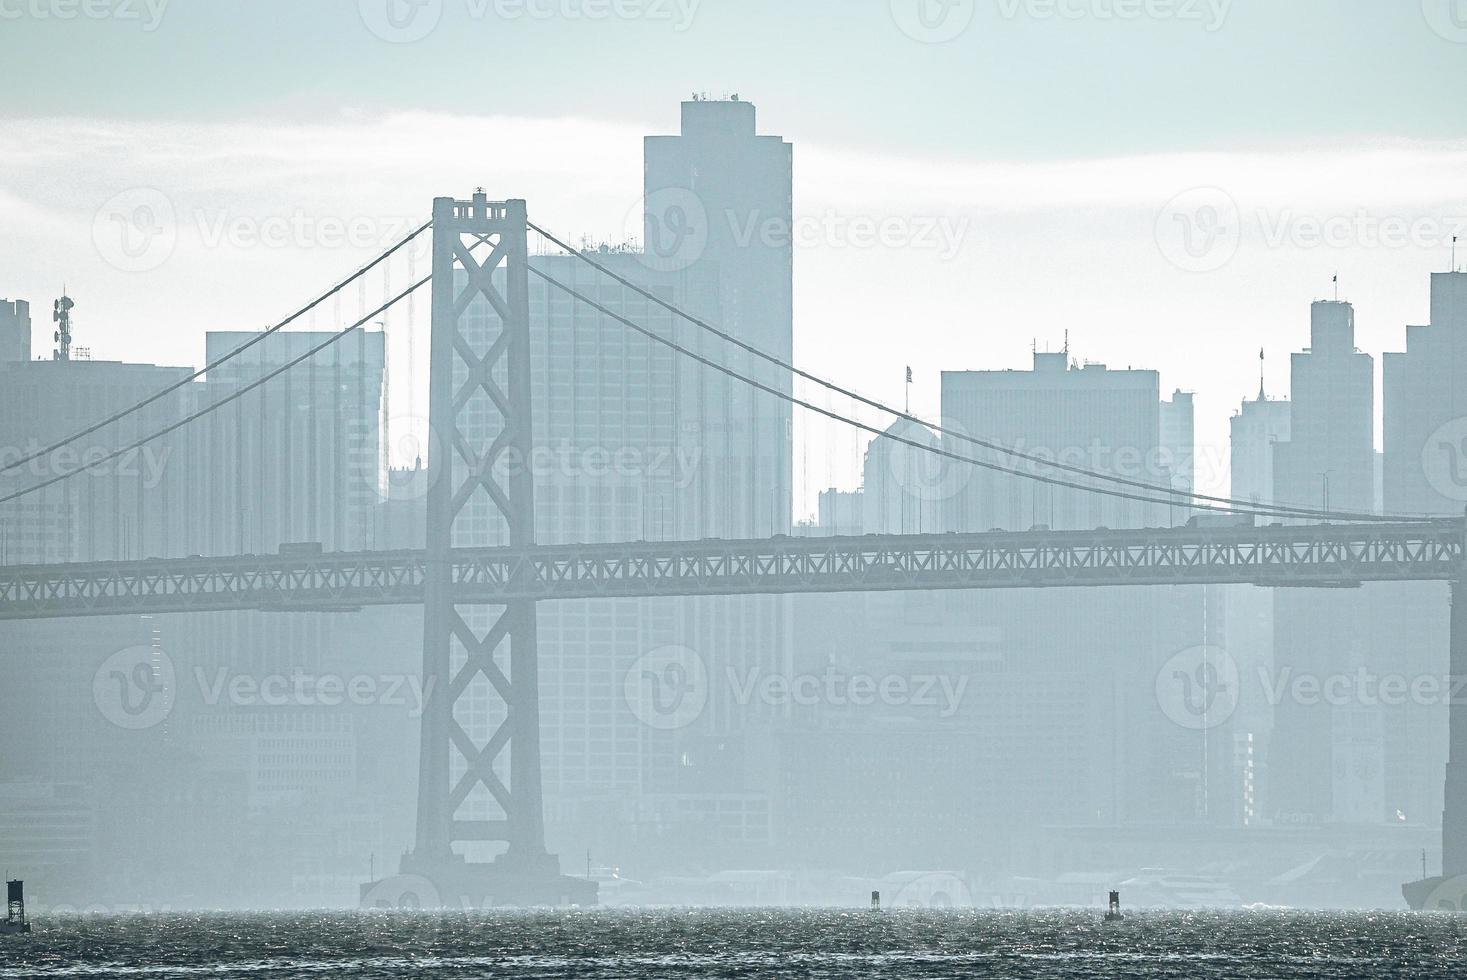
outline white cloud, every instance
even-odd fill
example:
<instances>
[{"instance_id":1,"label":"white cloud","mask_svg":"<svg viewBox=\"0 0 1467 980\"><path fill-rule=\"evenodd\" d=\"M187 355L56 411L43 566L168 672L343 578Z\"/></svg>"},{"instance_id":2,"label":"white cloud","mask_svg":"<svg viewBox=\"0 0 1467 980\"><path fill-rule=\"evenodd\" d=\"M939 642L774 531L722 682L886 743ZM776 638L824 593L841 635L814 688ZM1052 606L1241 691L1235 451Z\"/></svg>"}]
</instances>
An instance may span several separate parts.
<instances>
[{"instance_id":1,"label":"white cloud","mask_svg":"<svg viewBox=\"0 0 1467 980\"><path fill-rule=\"evenodd\" d=\"M968 218L961 250L947 262L930 250L838 247L820 235L797 255L797 352L806 363L863 390L899 397L899 367L911 361L925 379L916 404L935 415L937 370L1022 364L1032 337L1058 342L1067 327L1085 356L1161 368L1165 385L1200 389L1200 438L1222 443L1226 411L1255 384L1256 351L1261 342L1277 352L1275 388L1283 389L1283 353L1304 345L1307 303L1338 269L1360 308L1362 348L1400 347L1401 327L1425 317L1425 273L1446 265L1445 248L1383 248L1352 240L1320 247L1267 243L1264 231L1281 219L1344 220L1362 211L1375 218L1467 215L1467 142L1384 141L1052 161L933 159L796 142L796 208L800 215ZM373 255L372 241L327 245L314 233L288 232L282 244L241 244L230 222L259 230L263 222L364 223L384 236L428 215L434 194L465 195L481 184L495 197L524 196L537 220L569 238L621 239L641 198L641 129L599 121L356 111L323 122L15 120L0 151L1 292L45 305L64 280L78 299L79 344L114 358L196 364L206 329L247 329L272 321ZM1167 262L1156 245L1154 224L1162 207L1181 190L1208 185L1223 188L1238 205L1244 228L1236 257L1214 274L1190 274ZM91 241L96 210L120 190L155 187L170 199L178 220L178 245L159 267L131 274L106 263ZM426 362L426 336L419 324L418 367ZM319 313L314 326L327 329L335 310ZM342 318L356 309L357 297L347 297Z\"/></svg>"}]
</instances>

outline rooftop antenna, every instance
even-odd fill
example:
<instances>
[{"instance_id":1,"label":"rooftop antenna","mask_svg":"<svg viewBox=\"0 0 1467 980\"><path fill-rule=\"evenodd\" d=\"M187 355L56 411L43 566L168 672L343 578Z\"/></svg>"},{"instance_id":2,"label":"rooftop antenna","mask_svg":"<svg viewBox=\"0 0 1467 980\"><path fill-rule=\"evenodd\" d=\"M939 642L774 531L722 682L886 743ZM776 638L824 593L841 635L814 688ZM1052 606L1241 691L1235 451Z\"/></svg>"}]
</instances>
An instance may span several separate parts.
<instances>
[{"instance_id":1,"label":"rooftop antenna","mask_svg":"<svg viewBox=\"0 0 1467 980\"><path fill-rule=\"evenodd\" d=\"M1458 236L1454 235L1452 238L1451 253L1451 272L1457 272L1457 265L1455 259L1455 255Z\"/></svg>"},{"instance_id":2,"label":"rooftop antenna","mask_svg":"<svg viewBox=\"0 0 1467 980\"><path fill-rule=\"evenodd\" d=\"M1258 400L1261 402L1266 400L1265 383L1265 350L1262 346L1259 353L1260 371L1260 383Z\"/></svg>"},{"instance_id":3,"label":"rooftop antenna","mask_svg":"<svg viewBox=\"0 0 1467 980\"><path fill-rule=\"evenodd\" d=\"M64 284L63 289L63 296L55 301L53 305L53 321L58 325L52 337L58 345L57 350L53 354L53 360L62 361L69 361L71 352L70 312L75 306L74 302L66 293L66 288Z\"/></svg>"}]
</instances>

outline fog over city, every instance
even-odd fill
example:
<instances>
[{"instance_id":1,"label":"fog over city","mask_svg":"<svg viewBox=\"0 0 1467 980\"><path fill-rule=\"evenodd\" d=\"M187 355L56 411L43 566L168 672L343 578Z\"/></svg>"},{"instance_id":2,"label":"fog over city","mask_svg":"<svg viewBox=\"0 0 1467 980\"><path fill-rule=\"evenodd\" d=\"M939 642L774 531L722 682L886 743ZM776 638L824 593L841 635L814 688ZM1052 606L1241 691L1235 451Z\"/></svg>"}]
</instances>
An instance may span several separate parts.
<instances>
[{"instance_id":1,"label":"fog over city","mask_svg":"<svg viewBox=\"0 0 1467 980\"><path fill-rule=\"evenodd\" d=\"M1383 944L1426 973L1466 951L1467 833L1467 152L1458 87L1467 59L1467 6L1456 0L1377 5L1249 0L382 0L213 4L190 0L0 0L0 663L0 866L8 883L0 975L112 969L423 975L771 975L801 961L816 975L953 975L1004 955L1119 956L1136 977L1181 958L1225 975L1314 975L1291 955L1298 935L1326 936L1312 957L1370 973ZM826 960L860 937L867 961Z\"/></svg>"}]
</instances>

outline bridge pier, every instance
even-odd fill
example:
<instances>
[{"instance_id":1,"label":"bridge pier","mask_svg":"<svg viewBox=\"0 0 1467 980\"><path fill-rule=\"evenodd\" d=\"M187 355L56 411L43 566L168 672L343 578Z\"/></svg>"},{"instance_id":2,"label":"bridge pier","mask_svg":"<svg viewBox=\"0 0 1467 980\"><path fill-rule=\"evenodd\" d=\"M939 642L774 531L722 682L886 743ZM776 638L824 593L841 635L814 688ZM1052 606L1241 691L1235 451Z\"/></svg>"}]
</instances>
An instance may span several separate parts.
<instances>
[{"instance_id":1,"label":"bridge pier","mask_svg":"<svg viewBox=\"0 0 1467 980\"><path fill-rule=\"evenodd\" d=\"M524 201L491 202L479 191L469 202L440 197L434 201L429 461L424 583L424 691L416 847L403 861L401 876L364 887L363 904L462 906L595 903L596 885L586 879L561 876L558 859L545 849L541 776L536 605L534 599L512 599L501 605L456 603L451 561L454 548L498 544L524 549L535 545L527 229ZM473 688L487 684L503 706L503 715L487 740L472 737L494 716L466 719L458 709ZM492 863L469 863L454 845L505 844ZM494 525L504 528L503 540L490 540Z\"/></svg>"}]
</instances>

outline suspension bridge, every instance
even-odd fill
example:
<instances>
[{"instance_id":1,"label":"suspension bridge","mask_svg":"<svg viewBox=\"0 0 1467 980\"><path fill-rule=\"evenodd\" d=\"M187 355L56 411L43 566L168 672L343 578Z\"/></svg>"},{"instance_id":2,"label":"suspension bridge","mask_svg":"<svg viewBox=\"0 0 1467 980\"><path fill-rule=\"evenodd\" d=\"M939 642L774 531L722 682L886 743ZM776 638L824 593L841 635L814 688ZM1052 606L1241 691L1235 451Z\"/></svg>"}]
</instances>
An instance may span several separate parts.
<instances>
[{"instance_id":1,"label":"suspension bridge","mask_svg":"<svg viewBox=\"0 0 1467 980\"><path fill-rule=\"evenodd\" d=\"M1452 585L1450 672L1467 676L1467 522L1454 518L1349 513L1244 501L1192 492L1036 457L982 439L944 429L793 366L701 319L529 222L524 200L492 201L480 192L469 200L435 199L432 219L335 289L335 293L431 227L432 271L325 341L232 393L99 458L1 497L2 504L68 479L204 418L367 324L426 284L432 287L428 418L443 450L428 457L425 547L409 551L221 556L0 567L0 620L257 609L344 612L378 604L424 607L423 682L430 696L423 713L415 848L403 861L404 890L421 878L439 894L494 904L594 903L595 883L565 875L546 848L541 785L536 603L575 598L1218 584L1344 589L1376 581L1446 581ZM530 275L674 353L769 397L954 463L1084 492L1251 519L1230 526L715 540L539 545L536 541L534 472L521 464L532 456ZM668 313L782 372L943 436L936 445L863 422L671 339L530 264L527 241L532 230ZM1443 833L1446 873L1467 873L1467 706L1453 705ZM454 711L472 681L482 673L504 704L504 721L486 742L472 739ZM0 474L108 426L213 370L317 305L313 304L173 386L5 467ZM465 800L480 788L494 798L503 819L470 820L459 814ZM506 845L493 864L469 864L454 845L485 840ZM489 545L475 509L487 506L504 532L501 543ZM489 310L490 330L467 325L474 304Z\"/></svg>"}]
</instances>

